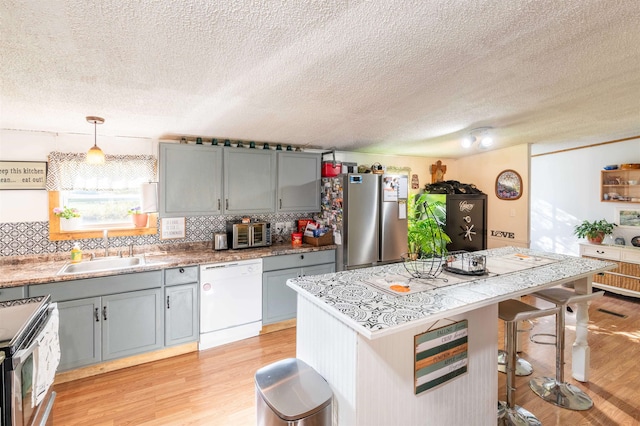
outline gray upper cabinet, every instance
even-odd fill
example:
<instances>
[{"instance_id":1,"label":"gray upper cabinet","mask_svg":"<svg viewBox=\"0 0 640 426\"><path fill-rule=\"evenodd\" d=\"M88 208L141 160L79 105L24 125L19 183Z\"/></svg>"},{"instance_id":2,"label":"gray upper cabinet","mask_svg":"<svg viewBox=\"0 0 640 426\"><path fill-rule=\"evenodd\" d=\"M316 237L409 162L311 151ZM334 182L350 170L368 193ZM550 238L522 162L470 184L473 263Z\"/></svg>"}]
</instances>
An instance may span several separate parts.
<instances>
[{"instance_id":1,"label":"gray upper cabinet","mask_svg":"<svg viewBox=\"0 0 640 426\"><path fill-rule=\"evenodd\" d=\"M226 214L271 213L275 212L276 174L276 159L274 151L245 148L224 148L224 204L223 209Z\"/></svg>"},{"instance_id":2,"label":"gray upper cabinet","mask_svg":"<svg viewBox=\"0 0 640 426\"><path fill-rule=\"evenodd\" d=\"M222 213L222 204L223 172L222 163L223 153L221 147L211 146L183 145L172 143L159 143L159 213L161 217L209 215Z\"/></svg>"},{"instance_id":3,"label":"gray upper cabinet","mask_svg":"<svg viewBox=\"0 0 640 426\"><path fill-rule=\"evenodd\" d=\"M277 212L320 212L320 177L321 155L314 153L306 153L283 151L277 153L278 178L277 199Z\"/></svg>"}]
</instances>

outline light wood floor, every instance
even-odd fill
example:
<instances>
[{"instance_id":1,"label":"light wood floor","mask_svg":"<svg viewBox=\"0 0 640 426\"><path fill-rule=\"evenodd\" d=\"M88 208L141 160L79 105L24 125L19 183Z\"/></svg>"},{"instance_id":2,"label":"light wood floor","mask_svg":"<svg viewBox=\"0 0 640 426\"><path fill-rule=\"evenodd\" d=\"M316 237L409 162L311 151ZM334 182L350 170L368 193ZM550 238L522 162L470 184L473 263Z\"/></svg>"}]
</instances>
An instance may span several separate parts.
<instances>
[{"instance_id":1,"label":"light wood floor","mask_svg":"<svg viewBox=\"0 0 640 426\"><path fill-rule=\"evenodd\" d=\"M295 355L295 328L290 328L205 351L187 354L89 378L56 385L54 389L58 394L54 408L54 425L255 425L255 405L254 374L257 369L272 362ZM545 426L562 425L640 425L640 300L608 295L591 303L590 315L591 378L589 383L578 383L570 375L571 348L574 338L575 315L567 316L567 362L565 379L584 390L591 396L595 404L591 410L580 412L566 410L545 402L531 392L528 386L529 377L519 377L517 381L516 402L536 414ZM535 367L534 375L554 375L554 347L527 343L523 345L522 356L531 361ZM553 319L542 318L536 325L536 331L553 331ZM499 377L499 398L504 399L505 375L497 373ZM621 314L624 318L599 311L600 308ZM546 302L536 302L527 297L525 301L547 307ZM452 426L443 421L433 424Z\"/></svg>"}]
</instances>

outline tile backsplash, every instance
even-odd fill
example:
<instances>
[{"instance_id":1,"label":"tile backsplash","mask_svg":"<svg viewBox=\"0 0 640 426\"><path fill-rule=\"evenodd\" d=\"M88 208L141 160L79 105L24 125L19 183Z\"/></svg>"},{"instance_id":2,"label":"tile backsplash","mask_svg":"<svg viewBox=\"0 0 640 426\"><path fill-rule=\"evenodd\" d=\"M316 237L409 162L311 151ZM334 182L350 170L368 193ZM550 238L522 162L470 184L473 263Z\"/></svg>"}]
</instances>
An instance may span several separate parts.
<instances>
[{"instance_id":1,"label":"tile backsplash","mask_svg":"<svg viewBox=\"0 0 640 426\"><path fill-rule=\"evenodd\" d=\"M58 241L49 241L48 221L28 222L0 223L0 256L16 256L46 254L51 254L70 251L75 242L79 242L83 250L99 250L104 248L102 238ZM186 237L181 239L160 240L159 235L152 235L117 237L109 237L109 245L110 249L127 248L130 244L139 245L147 245L174 244L211 241L214 232L224 232L227 220L239 220L242 216L231 216L218 215L214 216L198 216L186 218ZM252 219L271 222L273 243L289 240L291 235L276 231L276 225L285 224L284 229L289 231L297 219L313 217L314 213L280 214L253 215Z\"/></svg>"}]
</instances>

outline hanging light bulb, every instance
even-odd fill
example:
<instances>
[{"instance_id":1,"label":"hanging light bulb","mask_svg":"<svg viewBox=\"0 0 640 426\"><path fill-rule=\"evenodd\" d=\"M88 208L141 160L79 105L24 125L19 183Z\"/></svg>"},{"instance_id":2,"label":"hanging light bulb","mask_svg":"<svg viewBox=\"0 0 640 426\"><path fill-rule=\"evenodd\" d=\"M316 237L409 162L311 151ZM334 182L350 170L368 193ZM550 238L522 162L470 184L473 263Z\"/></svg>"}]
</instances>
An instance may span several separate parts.
<instances>
[{"instance_id":1,"label":"hanging light bulb","mask_svg":"<svg viewBox=\"0 0 640 426\"><path fill-rule=\"evenodd\" d=\"M90 148L86 155L86 159L87 163L92 164L101 164L105 162L105 156L103 152L97 145L97 124L104 124L104 119L100 117L92 116L87 116L86 118L87 122L94 124L94 146Z\"/></svg>"}]
</instances>

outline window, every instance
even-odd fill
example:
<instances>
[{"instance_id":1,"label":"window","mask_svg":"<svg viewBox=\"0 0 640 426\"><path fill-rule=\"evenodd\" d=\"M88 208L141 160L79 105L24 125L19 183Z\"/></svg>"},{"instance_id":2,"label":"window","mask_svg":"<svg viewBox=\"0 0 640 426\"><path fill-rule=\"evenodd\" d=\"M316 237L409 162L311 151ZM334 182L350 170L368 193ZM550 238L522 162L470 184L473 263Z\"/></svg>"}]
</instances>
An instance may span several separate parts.
<instances>
[{"instance_id":1,"label":"window","mask_svg":"<svg viewBox=\"0 0 640 426\"><path fill-rule=\"evenodd\" d=\"M99 232L103 229L118 229L123 231L113 235L133 235L155 233L156 219L149 221L149 227L144 229L133 229L132 221L128 214L128 210L141 205L141 192L142 184L156 180L157 163L155 157L142 155L106 155L106 163L97 165L90 165L85 162L85 154L51 152L49 156L47 187L49 194L50 236L52 240L87 238L93 238L92 233ZM67 232L60 232L60 221L53 213L53 208L65 206L79 210L82 216L82 227L71 234Z\"/></svg>"}]
</instances>

